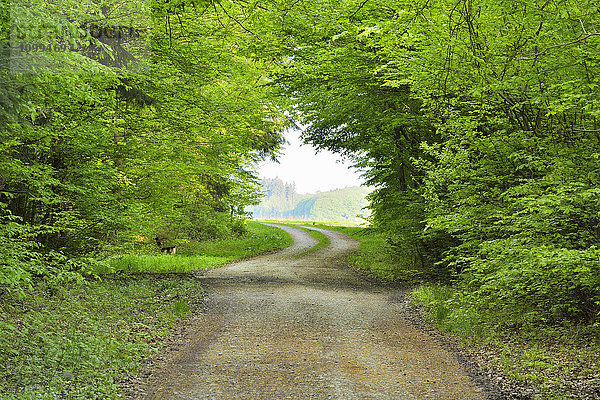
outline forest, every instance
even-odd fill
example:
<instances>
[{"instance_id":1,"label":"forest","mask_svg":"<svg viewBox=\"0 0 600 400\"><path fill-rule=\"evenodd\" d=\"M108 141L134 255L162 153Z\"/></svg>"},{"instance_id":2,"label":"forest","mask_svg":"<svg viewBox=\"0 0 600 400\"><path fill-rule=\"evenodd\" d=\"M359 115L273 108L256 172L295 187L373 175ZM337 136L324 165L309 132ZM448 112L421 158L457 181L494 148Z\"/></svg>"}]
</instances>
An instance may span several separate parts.
<instances>
[{"instance_id":1,"label":"forest","mask_svg":"<svg viewBox=\"0 0 600 400\"><path fill-rule=\"evenodd\" d=\"M600 317L600 8L594 0L263 0L139 0L123 3L109 0L16 0L0 3L0 299L25 298L40 284L55 286L86 280L106 258L159 238L179 244L243 236L248 208L261 202L260 183L255 172L258 161L278 156L285 128L295 123L309 126L302 135L306 143L341 154L361 169L374 191L368 195L370 228L380 236L395 268L415 270L431 284L421 297L456 331L466 319L472 325L511 329L571 329L599 340Z\"/></svg>"},{"instance_id":2,"label":"forest","mask_svg":"<svg viewBox=\"0 0 600 400\"><path fill-rule=\"evenodd\" d=\"M311 194L297 194L294 183L285 183L279 178L272 179L266 178L261 180L261 191L263 195L261 203L248 209L253 218L262 219L319 221L324 222L339 222L359 224L365 223L368 213L366 196L371 192L367 187L352 187Z\"/></svg>"},{"instance_id":3,"label":"forest","mask_svg":"<svg viewBox=\"0 0 600 400\"><path fill-rule=\"evenodd\" d=\"M599 58L598 6L589 1L470 1L329 3L314 8L300 35L295 35L288 63L277 75L276 82L284 94L292 94L293 106L302 122L310 125L304 137L308 143L352 157L365 170L370 184L378 189L370 196L373 226L383 232L400 259L418 260L423 268L433 268L439 279L459 284L460 289L452 300L465 309L520 324L576 322L597 324L600 310L599 215ZM330 15L340 16L332 23Z\"/></svg>"},{"instance_id":4,"label":"forest","mask_svg":"<svg viewBox=\"0 0 600 400\"><path fill-rule=\"evenodd\" d=\"M155 236L165 241L194 241L221 238L241 229L245 206L258 202L258 182L251 168L254 162L275 154L283 136L279 132L286 123L280 111L267 98L266 75L267 63L252 56L249 46L227 38L232 31L240 33L234 18L222 21L208 3L201 8L177 2L164 3L130 2L124 8L119 2L79 1L22 2L3 3L3 68L1 72L0 157L0 238L3 243L0 276L1 291L22 294L23 289L41 279L51 279L57 284L77 277L98 259L120 251L135 242L154 242Z\"/></svg>"}]
</instances>

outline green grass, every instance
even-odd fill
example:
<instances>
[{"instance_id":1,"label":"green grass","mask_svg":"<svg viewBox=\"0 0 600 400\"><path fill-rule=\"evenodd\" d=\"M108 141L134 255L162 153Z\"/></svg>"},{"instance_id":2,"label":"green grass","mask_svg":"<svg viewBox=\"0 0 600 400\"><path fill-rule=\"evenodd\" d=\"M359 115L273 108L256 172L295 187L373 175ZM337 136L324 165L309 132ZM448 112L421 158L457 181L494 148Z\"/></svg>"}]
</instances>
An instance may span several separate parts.
<instances>
[{"instance_id":1,"label":"green grass","mask_svg":"<svg viewBox=\"0 0 600 400\"><path fill-rule=\"evenodd\" d=\"M458 309L454 307L451 300L456 292L450 287L441 285L421 285L414 289L411 294L414 303L424 307L427 311L432 322L440 329L457 335L464 339L475 337L479 337L484 334L482 321L478 314L464 309Z\"/></svg>"},{"instance_id":2,"label":"green grass","mask_svg":"<svg viewBox=\"0 0 600 400\"><path fill-rule=\"evenodd\" d=\"M333 230L347 235L360 242L358 250L348 258L350 264L365 271L370 274L379 278L392 281L401 281L420 282L426 276L427 272L410 268L403 267L394 255L392 250L382 235L369 228L357 226L352 226L334 225L318 223L308 223L304 220L303 224L313 226L319 228Z\"/></svg>"},{"instance_id":3,"label":"green grass","mask_svg":"<svg viewBox=\"0 0 600 400\"><path fill-rule=\"evenodd\" d=\"M599 324L587 325L578 325L566 323L562 325L516 325L503 318L501 313L490 310L485 313L479 313L461 304L455 289L451 287L438 285L423 285L414 289L412 293L413 302L424 309L431 322L442 331L447 332L461 339L463 343L474 349L483 349L490 361L487 367L501 372L512 380L528 387L536 392L535 399L567 399L586 398L580 392L579 383L586 382L600 388L600 363L598 359L600 352L600 328Z\"/></svg>"},{"instance_id":4,"label":"green grass","mask_svg":"<svg viewBox=\"0 0 600 400\"><path fill-rule=\"evenodd\" d=\"M197 270L206 269L221 265L229 261L229 257L194 256L174 255L176 256L162 255L119 255L109 259L107 265L94 271L99 274L113 273L118 271L136 273L142 272L161 273L182 273L191 272Z\"/></svg>"},{"instance_id":5,"label":"green grass","mask_svg":"<svg viewBox=\"0 0 600 400\"><path fill-rule=\"evenodd\" d=\"M104 274L118 272L135 273L139 272L158 273L183 273L211 268L236 260L289 246L292 242L291 237L286 233L276 228L263 225L250 220L247 224L248 231L243 237L201 242L187 243L179 249L177 255L118 255L110 258L96 268L94 272L98 274Z\"/></svg>"},{"instance_id":6,"label":"green grass","mask_svg":"<svg viewBox=\"0 0 600 400\"><path fill-rule=\"evenodd\" d=\"M321 232L306 228L302 227L300 228L304 230L305 231L312 237L318 241L318 243L314 246L308 250L301 254L305 255L313 252L319 249L326 247L330 245L330 241L328 237L322 233Z\"/></svg>"},{"instance_id":7,"label":"green grass","mask_svg":"<svg viewBox=\"0 0 600 400\"><path fill-rule=\"evenodd\" d=\"M39 286L31 290L24 299L2 297L0 304L0 399L20 400L47 399L114 399L125 398L119 385L125 378L137 373L144 358L156 353L161 344L171 333L179 320L189 314L202 300L202 290L191 274L172 274L217 266L230 261L285 247L292 243L291 237L284 231L249 221L247 234L240 238L193 244L188 244L181 255L124 255L112 258L96 267L94 272L103 278L88 277L84 284L71 284L60 287Z\"/></svg>"},{"instance_id":8,"label":"green grass","mask_svg":"<svg viewBox=\"0 0 600 400\"><path fill-rule=\"evenodd\" d=\"M330 246L330 241L328 237L322 233L305 227L300 224L300 222L292 223L287 222L273 221L275 223L302 229L310 235L310 236L319 242L314 246L302 253L297 256L299 257L303 256L325 247Z\"/></svg>"},{"instance_id":9,"label":"green grass","mask_svg":"<svg viewBox=\"0 0 600 400\"><path fill-rule=\"evenodd\" d=\"M188 254L201 254L207 256L226 257L230 259L238 259L263 253L278 249L284 248L292 244L292 240L289 234L277 228L263 225L255 221L247 221L248 233L243 237L217 241L198 242L189 244L184 251Z\"/></svg>"},{"instance_id":10,"label":"green grass","mask_svg":"<svg viewBox=\"0 0 600 400\"><path fill-rule=\"evenodd\" d=\"M297 227L308 226L336 231L347 235L360 242L358 250L350 256L348 260L350 264L372 275L385 280L396 281L406 281L415 283L425 281L431 272L404 266L402 264L394 254L392 249L387 242L384 236L367 227L342 225L343 224L313 222L309 221L289 221L265 220L265 222L275 223ZM320 242L317 246L324 247ZM314 248L309 250L314 252Z\"/></svg>"},{"instance_id":11,"label":"green grass","mask_svg":"<svg viewBox=\"0 0 600 400\"><path fill-rule=\"evenodd\" d=\"M83 285L74 284L63 287L39 287L24 299L3 299L0 309L0 399L111 399L124 398L118 385L125 377L136 373L143 358L155 353L163 340L169 335L178 319L186 315L202 298L202 291L193 277L177 275L145 275L118 279L93 280Z\"/></svg>"}]
</instances>

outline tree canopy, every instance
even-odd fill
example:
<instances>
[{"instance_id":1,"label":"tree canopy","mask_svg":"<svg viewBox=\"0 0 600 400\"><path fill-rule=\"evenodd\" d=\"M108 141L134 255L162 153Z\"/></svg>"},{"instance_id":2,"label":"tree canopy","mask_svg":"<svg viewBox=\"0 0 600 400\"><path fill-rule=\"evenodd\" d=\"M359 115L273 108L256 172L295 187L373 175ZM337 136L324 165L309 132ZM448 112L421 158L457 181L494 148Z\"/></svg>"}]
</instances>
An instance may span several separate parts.
<instances>
[{"instance_id":1,"label":"tree canopy","mask_svg":"<svg viewBox=\"0 0 600 400\"><path fill-rule=\"evenodd\" d=\"M1 76L0 204L3 222L0 235L10 245L2 249L0 284L9 287L31 281L36 274L51 275L38 265L59 265L123 243L158 234L193 241L227 233L246 206L257 202L257 184L252 168L257 159L277 155L287 117L308 124L304 141L349 156L376 189L370 196L372 226L386 235L400 262L435 271L439 279L461 283L463 290L454 300L478 308L516 313L514 318L594 320L600 311L600 268L599 115L600 37L597 5L591 1L448 0L206 1L183 0L134 2L127 18L109 2L58 0L39 3L23 0L2 8L3 42ZM140 34L137 40L100 40L97 27L133 26ZM52 33L42 37L78 51L39 51L39 26Z\"/></svg>"},{"instance_id":2,"label":"tree canopy","mask_svg":"<svg viewBox=\"0 0 600 400\"><path fill-rule=\"evenodd\" d=\"M504 309L521 319L523 314L548 320L597 318L600 304L600 272L597 249L599 226L598 167L599 132L598 119L599 38L597 6L587 1L510 1L462 0L458 1L402 1L366 2L336 1L312 3L310 18L292 18L300 24L289 28L293 44L277 73L276 85L308 128L304 137L306 142L351 156L377 189L371 196L374 226L385 232L404 262L436 269L445 279L462 281L466 289L459 301L488 309Z\"/></svg>"},{"instance_id":3,"label":"tree canopy","mask_svg":"<svg viewBox=\"0 0 600 400\"><path fill-rule=\"evenodd\" d=\"M77 261L115 248L124 249L128 242L162 236L175 240L200 240L225 235L237 225L236 221L244 215L244 206L258 202L258 187L253 164L265 157L274 156L283 139L280 133L286 122L281 111L269 99L264 85L266 66L262 60L249 57L243 30L233 12L211 3L133 1L124 6L113 2L55 0L46 2L16 1L4 10L3 49L11 48L4 53L0 99L2 103L0 153L0 236L5 244L0 262L0 285L7 290L19 290L39 277L66 279L66 273L86 264Z\"/></svg>"}]
</instances>

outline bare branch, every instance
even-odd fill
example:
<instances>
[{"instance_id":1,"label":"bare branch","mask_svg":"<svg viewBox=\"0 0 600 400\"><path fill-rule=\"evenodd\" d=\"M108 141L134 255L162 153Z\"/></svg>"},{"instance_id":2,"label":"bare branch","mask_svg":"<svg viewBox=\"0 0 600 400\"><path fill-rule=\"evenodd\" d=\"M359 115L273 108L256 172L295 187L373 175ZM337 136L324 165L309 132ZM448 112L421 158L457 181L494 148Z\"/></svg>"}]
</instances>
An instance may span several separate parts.
<instances>
[{"instance_id":1,"label":"bare branch","mask_svg":"<svg viewBox=\"0 0 600 400\"><path fill-rule=\"evenodd\" d=\"M234 16L230 15L223 5L219 2L219 5L226 15L234 21L244 30L249 33L253 35L255 35L255 33L248 29L237 19Z\"/></svg>"},{"instance_id":2,"label":"bare branch","mask_svg":"<svg viewBox=\"0 0 600 400\"><path fill-rule=\"evenodd\" d=\"M551 50L557 48L565 47L568 46L585 41L591 37L600 36L600 33L585 33L587 34L582 34L576 39L570 42L558 44L556 45L550 46L540 52L533 54L533 58L517 58L520 60L533 60L540 56L545 54Z\"/></svg>"},{"instance_id":3,"label":"bare branch","mask_svg":"<svg viewBox=\"0 0 600 400\"><path fill-rule=\"evenodd\" d=\"M348 20L352 20L357 13L364 7L369 0L365 0L348 18Z\"/></svg>"}]
</instances>

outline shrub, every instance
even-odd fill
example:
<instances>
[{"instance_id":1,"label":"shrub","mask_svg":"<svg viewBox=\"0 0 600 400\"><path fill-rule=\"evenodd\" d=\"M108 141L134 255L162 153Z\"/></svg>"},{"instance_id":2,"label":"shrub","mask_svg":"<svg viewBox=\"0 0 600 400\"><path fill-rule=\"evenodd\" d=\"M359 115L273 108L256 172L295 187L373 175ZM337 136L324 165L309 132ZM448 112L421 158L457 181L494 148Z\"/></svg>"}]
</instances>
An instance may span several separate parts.
<instances>
[{"instance_id":1,"label":"shrub","mask_svg":"<svg viewBox=\"0 0 600 400\"><path fill-rule=\"evenodd\" d=\"M15 295L21 297L38 282L45 281L53 285L59 286L70 281L79 281L83 278L79 272L84 264L72 259L57 251L45 251L36 240L39 230L20 222L18 217L14 217L10 215L0 216L0 260L0 295L4 294Z\"/></svg>"},{"instance_id":2,"label":"shrub","mask_svg":"<svg viewBox=\"0 0 600 400\"><path fill-rule=\"evenodd\" d=\"M586 250L564 249L547 246L527 247L503 240L484 244L479 257L466 273L463 287L465 303L476 305L478 309L497 310L511 314L512 318L523 320L541 320L551 323L566 320L589 322L598 317L600 310L600 251L594 248Z\"/></svg>"}]
</instances>

